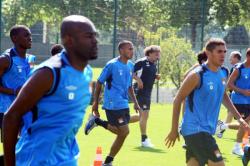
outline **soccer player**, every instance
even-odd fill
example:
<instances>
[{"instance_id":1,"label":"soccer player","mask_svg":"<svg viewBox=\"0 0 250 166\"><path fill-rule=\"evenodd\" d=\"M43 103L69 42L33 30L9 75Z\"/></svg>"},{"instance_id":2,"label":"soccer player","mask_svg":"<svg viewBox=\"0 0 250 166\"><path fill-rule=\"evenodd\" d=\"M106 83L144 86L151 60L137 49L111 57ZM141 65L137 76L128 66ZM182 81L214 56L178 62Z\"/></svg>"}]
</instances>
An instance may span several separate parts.
<instances>
[{"instance_id":1,"label":"soccer player","mask_svg":"<svg viewBox=\"0 0 250 166\"><path fill-rule=\"evenodd\" d=\"M31 48L32 41L31 34L29 28L23 25L16 25L11 28L10 32L10 36L11 40L13 43L13 47L5 51L0 57L0 81L1 79L0 88L0 127L2 132L2 119L4 114L7 110L16 97L19 92L20 89L28 78L28 76L30 72L30 68L29 64L26 59L26 51Z\"/></svg>"},{"instance_id":2,"label":"soccer player","mask_svg":"<svg viewBox=\"0 0 250 166\"><path fill-rule=\"evenodd\" d=\"M125 40L118 43L118 49L120 56L109 61L104 68L96 84L93 106L92 107L92 111L95 116L91 116L85 127L85 134L87 134L97 125L101 126L108 130L117 135L117 136L111 148L108 156L107 156L103 165L106 166L111 166L115 156L117 155L129 133L129 129L128 124L130 121L129 104L128 106L129 99L128 94L133 99L135 111L140 110L140 108L136 99L132 85L133 71L133 64L130 60L133 56L133 52L134 48L132 42ZM106 116L108 121L104 121L99 118L100 117L98 109L99 99L101 90L104 83L105 85L103 107L106 113Z\"/></svg>"},{"instance_id":3,"label":"soccer player","mask_svg":"<svg viewBox=\"0 0 250 166\"><path fill-rule=\"evenodd\" d=\"M224 166L224 162L221 153L215 140L212 135L216 132L215 131L221 104L222 103L230 110L242 126L249 129L248 125L242 118L233 105L225 91L226 87L226 82L227 76L221 67L225 59L226 45L224 41L220 39L212 38L207 42L205 47L208 60L202 66L197 68L187 76L179 90L174 100L173 108L172 127L170 132L166 138L166 146L170 147L174 145L177 138L179 140L178 126L181 104L184 99L186 99L186 104L185 111L181 128L181 133L183 136L187 147L186 156L187 166L195 166L208 164L208 166Z\"/></svg>"},{"instance_id":4,"label":"soccer player","mask_svg":"<svg viewBox=\"0 0 250 166\"><path fill-rule=\"evenodd\" d=\"M140 121L141 141L141 146L144 147L154 147L147 135L147 120L148 120L151 101L151 95L155 79L159 80L160 76L157 72L156 62L160 59L160 47L155 45L150 45L152 46L149 46L144 49L145 57L144 57L140 59L135 63L134 70L134 78L136 81L135 87L137 100L142 110L140 112Z\"/></svg>"},{"instance_id":5,"label":"soccer player","mask_svg":"<svg viewBox=\"0 0 250 166\"><path fill-rule=\"evenodd\" d=\"M50 53L51 51L51 56L53 56L59 53L63 50L63 46L60 44L55 44L53 45L52 45L51 49Z\"/></svg>"},{"instance_id":6,"label":"soccer player","mask_svg":"<svg viewBox=\"0 0 250 166\"><path fill-rule=\"evenodd\" d=\"M231 112L229 111L227 111L227 116L225 120L225 122L224 122L220 120L218 122L217 126L217 130L216 134L218 138L222 138L223 137L223 133L224 133L226 129L231 128L229 129L234 129L238 130L239 128L239 124L235 123L231 123L233 119L233 116ZM241 53L238 51L234 51L230 53L229 59L230 63L232 66L230 70L230 75L231 75L235 67L237 67L238 64L241 60ZM229 89L229 96L231 99L231 95L232 91L233 90Z\"/></svg>"},{"instance_id":7,"label":"soccer player","mask_svg":"<svg viewBox=\"0 0 250 166\"><path fill-rule=\"evenodd\" d=\"M230 77L228 83L229 88L234 91L231 93L231 97L232 101L239 112L248 123L250 120L250 73L250 48L248 48L246 54L246 60L242 63L238 64L235 68ZM243 155L243 151L241 146L242 140L244 133L244 128L240 127L237 134L236 143L232 151L234 154L242 156Z\"/></svg>"},{"instance_id":8,"label":"soccer player","mask_svg":"<svg viewBox=\"0 0 250 166\"><path fill-rule=\"evenodd\" d=\"M26 58L30 66L31 71L35 66L36 60L36 56L31 54L27 54Z\"/></svg>"},{"instance_id":9,"label":"soccer player","mask_svg":"<svg viewBox=\"0 0 250 166\"><path fill-rule=\"evenodd\" d=\"M88 75L83 71L89 60L97 58L97 47L96 30L94 25L88 18L77 15L73 15L65 17L61 25L61 40L66 50L61 52L60 55L52 57L37 67L32 75L22 88L18 96L4 116L3 124L4 134L4 149L5 165L12 166L25 166L30 165L34 166L39 165L76 166L79 153L79 149L75 137L81 125L85 113L85 109L88 105L90 100L89 83ZM17 141L18 130L20 126L22 116L35 106L36 113L33 117L33 122L27 130L21 133L21 138Z\"/></svg>"}]
</instances>

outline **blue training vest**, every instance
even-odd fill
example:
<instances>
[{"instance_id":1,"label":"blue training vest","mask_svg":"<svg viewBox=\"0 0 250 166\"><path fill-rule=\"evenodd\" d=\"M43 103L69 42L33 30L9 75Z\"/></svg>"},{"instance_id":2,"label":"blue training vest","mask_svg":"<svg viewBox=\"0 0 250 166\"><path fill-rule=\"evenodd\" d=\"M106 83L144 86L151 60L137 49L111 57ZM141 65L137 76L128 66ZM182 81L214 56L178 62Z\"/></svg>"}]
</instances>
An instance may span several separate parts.
<instances>
[{"instance_id":1,"label":"blue training vest","mask_svg":"<svg viewBox=\"0 0 250 166\"><path fill-rule=\"evenodd\" d=\"M50 68L53 72L54 76L54 82L50 92L37 103L37 116L35 121L30 125L29 129L22 133L21 137L16 146L16 166L76 166L79 153L79 149L75 137L82 123L86 108L89 104L90 100L89 84L91 79L87 70L91 69L86 67L84 73L73 68L68 61L66 52L63 52L58 55L51 58L40 65L34 72L44 67ZM59 67L60 78L55 78L59 75L55 73Z\"/></svg>"},{"instance_id":2,"label":"blue training vest","mask_svg":"<svg viewBox=\"0 0 250 166\"><path fill-rule=\"evenodd\" d=\"M187 97L186 102L184 115L181 128L181 132L183 136L185 136L201 132L206 132L212 135L215 133L216 126L218 118L220 108L223 98L225 92L227 76L225 71L221 68L216 72L209 70L206 65L205 65L196 68L195 71L200 76L199 72L204 68L203 74L199 81L202 82L201 87L196 88L193 92L192 97ZM189 104L192 103L192 106ZM192 102L189 100L193 100Z\"/></svg>"},{"instance_id":3,"label":"blue training vest","mask_svg":"<svg viewBox=\"0 0 250 166\"><path fill-rule=\"evenodd\" d=\"M10 66L9 64L9 69L2 75L1 79L1 83L3 87L16 90L23 86L23 85L28 78L30 72L30 68L29 64L26 59L27 58L21 58L18 54L15 48L12 48L7 50L0 56L4 56L8 58L9 58ZM16 97L15 95L11 95L0 93L0 112L3 113L7 110Z\"/></svg>"},{"instance_id":4,"label":"blue training vest","mask_svg":"<svg viewBox=\"0 0 250 166\"><path fill-rule=\"evenodd\" d=\"M239 73L239 75L236 81L235 82L235 86L241 89L250 90L250 68L246 68L244 65L244 63L240 63L234 68L238 69ZM246 96L240 93L233 91L231 95L232 102L235 104L250 104L250 96Z\"/></svg>"}]
</instances>

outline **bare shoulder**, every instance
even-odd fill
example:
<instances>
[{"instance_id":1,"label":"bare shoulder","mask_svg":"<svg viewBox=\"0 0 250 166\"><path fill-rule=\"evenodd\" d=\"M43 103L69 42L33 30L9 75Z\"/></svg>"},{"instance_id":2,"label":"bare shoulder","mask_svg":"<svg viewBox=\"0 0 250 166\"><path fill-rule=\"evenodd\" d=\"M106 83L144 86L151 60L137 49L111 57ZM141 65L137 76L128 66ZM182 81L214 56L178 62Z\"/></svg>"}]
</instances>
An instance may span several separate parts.
<instances>
[{"instance_id":1,"label":"bare shoulder","mask_svg":"<svg viewBox=\"0 0 250 166\"><path fill-rule=\"evenodd\" d=\"M5 56L0 56L0 69L3 70L7 69L9 67L10 63L9 58Z\"/></svg>"}]
</instances>

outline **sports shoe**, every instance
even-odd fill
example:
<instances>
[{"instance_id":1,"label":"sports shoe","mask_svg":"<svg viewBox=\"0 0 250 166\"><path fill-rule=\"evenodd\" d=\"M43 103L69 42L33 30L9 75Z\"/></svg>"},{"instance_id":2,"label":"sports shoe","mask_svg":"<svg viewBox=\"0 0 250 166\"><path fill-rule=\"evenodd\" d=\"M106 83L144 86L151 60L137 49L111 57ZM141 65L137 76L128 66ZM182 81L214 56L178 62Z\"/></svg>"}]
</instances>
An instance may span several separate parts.
<instances>
[{"instance_id":1,"label":"sports shoe","mask_svg":"<svg viewBox=\"0 0 250 166\"><path fill-rule=\"evenodd\" d=\"M242 160L243 166L247 166L250 159L250 153L249 155L248 150L250 147L249 146L245 146L244 149L244 154L242 158Z\"/></svg>"},{"instance_id":2,"label":"sports shoe","mask_svg":"<svg viewBox=\"0 0 250 166\"><path fill-rule=\"evenodd\" d=\"M216 135L218 138L222 138L223 137L223 133L225 130L225 129L221 127L225 125L225 123L223 121L219 120L218 119L216 130Z\"/></svg>"},{"instance_id":3,"label":"sports shoe","mask_svg":"<svg viewBox=\"0 0 250 166\"><path fill-rule=\"evenodd\" d=\"M85 134L88 135L91 130L98 125L95 123L95 120L97 117L91 114L88 119L88 121L85 126Z\"/></svg>"},{"instance_id":4,"label":"sports shoe","mask_svg":"<svg viewBox=\"0 0 250 166\"><path fill-rule=\"evenodd\" d=\"M151 142L149 138L145 139L145 141L141 142L141 145L142 147L153 148L154 146Z\"/></svg>"},{"instance_id":5,"label":"sports shoe","mask_svg":"<svg viewBox=\"0 0 250 166\"><path fill-rule=\"evenodd\" d=\"M102 166L113 166L112 163L113 162L105 164L103 162Z\"/></svg>"},{"instance_id":6,"label":"sports shoe","mask_svg":"<svg viewBox=\"0 0 250 166\"><path fill-rule=\"evenodd\" d=\"M232 153L239 156L243 156L244 153L241 147L239 146L235 146L232 151Z\"/></svg>"}]
</instances>

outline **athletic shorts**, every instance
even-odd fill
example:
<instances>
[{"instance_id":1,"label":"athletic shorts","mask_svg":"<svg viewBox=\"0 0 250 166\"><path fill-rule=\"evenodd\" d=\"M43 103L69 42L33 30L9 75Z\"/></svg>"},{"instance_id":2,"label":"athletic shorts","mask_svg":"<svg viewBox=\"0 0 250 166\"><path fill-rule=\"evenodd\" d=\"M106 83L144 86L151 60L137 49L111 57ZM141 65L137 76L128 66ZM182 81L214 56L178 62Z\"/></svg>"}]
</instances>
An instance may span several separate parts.
<instances>
[{"instance_id":1,"label":"athletic shorts","mask_svg":"<svg viewBox=\"0 0 250 166\"><path fill-rule=\"evenodd\" d=\"M243 118L244 119L246 119L250 114L250 104L234 104L234 105Z\"/></svg>"},{"instance_id":2,"label":"athletic shorts","mask_svg":"<svg viewBox=\"0 0 250 166\"><path fill-rule=\"evenodd\" d=\"M186 156L186 162L188 162L192 157L196 159L199 163L200 166L206 166L204 165L208 163L208 160L210 160L214 162L219 162L223 160L223 159L215 140L209 133L203 132L199 132L201 133L191 134L193 135L184 136L185 144L187 145Z\"/></svg>"},{"instance_id":3,"label":"athletic shorts","mask_svg":"<svg viewBox=\"0 0 250 166\"><path fill-rule=\"evenodd\" d=\"M140 96L142 95L137 95L136 97L139 105L140 107L143 111L147 111L150 110L151 98L150 97Z\"/></svg>"},{"instance_id":4,"label":"athletic shorts","mask_svg":"<svg viewBox=\"0 0 250 166\"><path fill-rule=\"evenodd\" d=\"M1 140L0 138L1 142L3 142L3 132L2 125L4 114L5 113L0 113L0 124L1 136ZM0 163L1 163L1 162L0 161Z\"/></svg>"},{"instance_id":5,"label":"athletic shorts","mask_svg":"<svg viewBox=\"0 0 250 166\"><path fill-rule=\"evenodd\" d=\"M114 126L123 126L128 124L130 120L129 108L125 108L127 109L113 110L105 110L107 119L109 123L110 124Z\"/></svg>"}]
</instances>

